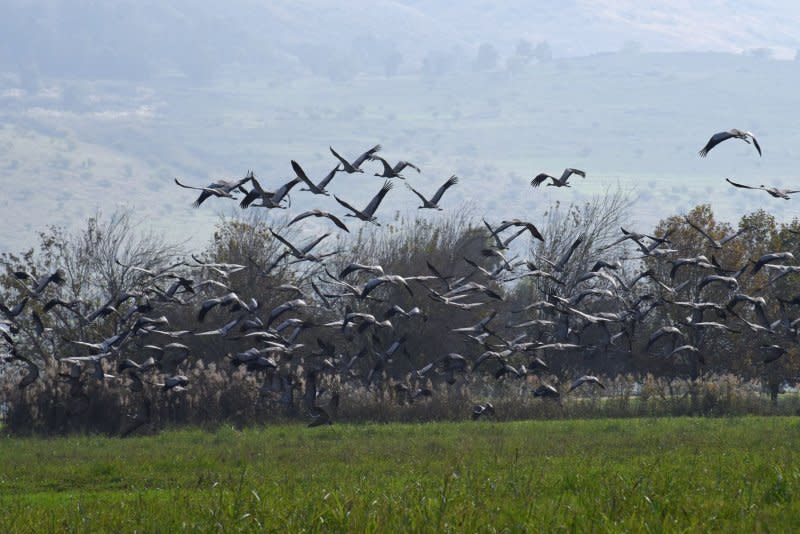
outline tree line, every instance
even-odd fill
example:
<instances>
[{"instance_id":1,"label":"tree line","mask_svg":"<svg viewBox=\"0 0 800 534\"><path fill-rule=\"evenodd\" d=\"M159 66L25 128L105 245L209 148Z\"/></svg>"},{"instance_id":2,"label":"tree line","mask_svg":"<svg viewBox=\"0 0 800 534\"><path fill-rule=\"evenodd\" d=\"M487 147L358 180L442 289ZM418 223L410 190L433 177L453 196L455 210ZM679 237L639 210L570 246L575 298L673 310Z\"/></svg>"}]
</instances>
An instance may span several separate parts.
<instances>
[{"instance_id":1,"label":"tree line","mask_svg":"<svg viewBox=\"0 0 800 534\"><path fill-rule=\"evenodd\" d=\"M792 267L754 269L759 258L775 251L800 254L800 223L781 223L763 209L746 215L734 223L718 221L708 204L662 219L649 235L671 249L668 260L623 234L632 201L625 192L613 191L582 204L552 205L542 214L542 239L518 240L490 256L486 251L498 248L491 222L475 218L468 208L432 217L399 217L385 227L364 227L351 236L337 238L335 254L320 262L295 262L272 232L296 242L309 238L282 217L262 214L221 218L206 247L195 252L141 228L130 210L91 218L80 232L51 227L40 234L38 245L20 253L1 254L0 290L8 352L0 369L6 419L12 428L48 431L95 430L126 434L159 414L160 421L257 420L304 415L302 396L314 385L314 402L349 402L351 414L368 405L403 405L422 418L428 392L454 396L449 409L454 413L477 396L528 395L540 384L568 384L574 376L632 377L692 383L727 374L761 385L776 402L782 386L795 380L798 371L795 321L800 300ZM296 298L307 304L283 334L294 331L293 354L282 353L274 371L237 364L237 356L253 344L245 329L237 335L180 337L189 357L161 372L189 378L184 392L169 390L155 378L136 391L119 363L130 360L139 366L157 351L150 338L136 336L136 329L153 329L141 320L163 321L163 330L197 332L218 325L228 312L213 308L201 323L196 310L201 300L231 291L258 304L253 319L266 320L269 312ZM430 281L409 284L408 292L388 285L363 298L348 297L339 274L353 263L381 266L383 272L411 277L426 274ZM98 353L75 341L110 339L136 318L131 339L99 367L100 377L73 371L76 359ZM460 308L433 298L446 293L438 284L478 282L486 291L480 306ZM514 375L487 364L471 373L447 368L446 355L464 355L468 371L485 352L504 349ZM354 335L346 314L363 314L392 323L385 329L371 323ZM556 341L579 348L539 353L510 349L531 341L543 345ZM64 279L33 296L30 282L56 272ZM455 332L491 315L481 340ZM605 320L625 308L641 315L622 323ZM399 340L398 352L378 369L377 356ZM665 342L658 329L676 328L683 338ZM21 387L31 368L26 361L41 371L37 379ZM226 273L199 265L241 265ZM419 315L399 318L395 306L404 312L417 307ZM180 280L192 280L197 290L183 291ZM14 307L27 298L24 309L12 317ZM719 242L739 231L739 235L720 246ZM704 322L725 326L695 328ZM533 369L537 356L545 367ZM433 372L419 374L432 363Z\"/></svg>"}]
</instances>

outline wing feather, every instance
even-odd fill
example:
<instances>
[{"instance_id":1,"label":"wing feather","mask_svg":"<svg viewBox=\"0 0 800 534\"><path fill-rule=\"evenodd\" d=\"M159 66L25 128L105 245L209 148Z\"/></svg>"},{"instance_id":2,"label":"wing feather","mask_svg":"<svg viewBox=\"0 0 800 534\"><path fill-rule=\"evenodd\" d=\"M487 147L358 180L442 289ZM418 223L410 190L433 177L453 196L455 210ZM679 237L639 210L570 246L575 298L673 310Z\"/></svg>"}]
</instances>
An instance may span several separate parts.
<instances>
[{"instance_id":1,"label":"wing feather","mask_svg":"<svg viewBox=\"0 0 800 534\"><path fill-rule=\"evenodd\" d=\"M350 204L334 195L334 199L341 205L347 209L351 211L356 215L361 214L361 212L352 206Z\"/></svg>"},{"instance_id":2,"label":"wing feather","mask_svg":"<svg viewBox=\"0 0 800 534\"><path fill-rule=\"evenodd\" d=\"M726 177L726 181L730 184L734 186L739 188L752 189L761 189L758 187L748 186L748 185L737 183L727 178Z\"/></svg>"},{"instance_id":3,"label":"wing feather","mask_svg":"<svg viewBox=\"0 0 800 534\"><path fill-rule=\"evenodd\" d=\"M729 131L719 132L711 136L711 137L707 143L698 153L701 157L706 157L709 151L717 145L723 141L735 136Z\"/></svg>"},{"instance_id":4,"label":"wing feather","mask_svg":"<svg viewBox=\"0 0 800 534\"><path fill-rule=\"evenodd\" d=\"M378 144L373 147L359 156L353 163L353 167L359 168L362 163L382 149L381 144Z\"/></svg>"},{"instance_id":5,"label":"wing feather","mask_svg":"<svg viewBox=\"0 0 800 534\"><path fill-rule=\"evenodd\" d=\"M447 189L458 183L458 178L456 175L452 175L437 191L433 198L430 201L434 204L438 204L438 203Z\"/></svg>"},{"instance_id":6,"label":"wing feather","mask_svg":"<svg viewBox=\"0 0 800 534\"><path fill-rule=\"evenodd\" d=\"M412 187L412 186L407 183L406 182L406 187L419 197L423 204L428 204L428 200L419 192Z\"/></svg>"},{"instance_id":7,"label":"wing feather","mask_svg":"<svg viewBox=\"0 0 800 534\"><path fill-rule=\"evenodd\" d=\"M365 209L363 213L369 217L372 217L385 196L393 187L393 183L387 180L381 189L370 202Z\"/></svg>"},{"instance_id":8,"label":"wing feather","mask_svg":"<svg viewBox=\"0 0 800 534\"><path fill-rule=\"evenodd\" d=\"M531 186L535 188L539 187L539 186L549 178L555 180L553 177L545 173L540 173L540 174L533 178L531 182Z\"/></svg>"},{"instance_id":9,"label":"wing feather","mask_svg":"<svg viewBox=\"0 0 800 534\"><path fill-rule=\"evenodd\" d=\"M307 184L312 191L318 189L314 183L309 179L307 175L302 168L296 161L292 160L291 164L295 173L298 178Z\"/></svg>"}]
</instances>

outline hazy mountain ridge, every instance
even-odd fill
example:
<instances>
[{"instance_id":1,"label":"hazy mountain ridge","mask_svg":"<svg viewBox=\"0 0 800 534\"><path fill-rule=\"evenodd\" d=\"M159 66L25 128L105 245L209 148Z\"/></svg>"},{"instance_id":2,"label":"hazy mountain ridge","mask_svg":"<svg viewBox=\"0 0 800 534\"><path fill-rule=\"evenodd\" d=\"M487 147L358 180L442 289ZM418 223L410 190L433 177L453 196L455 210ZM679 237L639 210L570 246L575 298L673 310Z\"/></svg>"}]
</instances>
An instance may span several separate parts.
<instances>
[{"instance_id":1,"label":"hazy mountain ridge","mask_svg":"<svg viewBox=\"0 0 800 534\"><path fill-rule=\"evenodd\" d=\"M334 5L320 0L299 2L236 0L224 3L182 0L171 3L122 1L109 4L88 1L44 0L11 0L0 23L5 38L0 53L0 70L18 71L27 77L144 79L175 73L197 80L205 80L232 68L252 69L256 75L301 73L307 71L341 70L354 73L380 71L395 63L403 70L417 71L425 59L448 51L469 62L482 42L494 46L504 58L513 52L520 39L549 43L556 57L581 55L641 46L646 51L711 50L729 52L771 47L782 57L791 57L800 44L800 35L794 30L800 20L800 4L776 2L711 1L700 4L683 0L676 2L591 1L539 2L534 6L521 0L499 3L474 0L465 2L357 1Z\"/></svg>"},{"instance_id":2,"label":"hazy mountain ridge","mask_svg":"<svg viewBox=\"0 0 800 534\"><path fill-rule=\"evenodd\" d=\"M266 187L275 187L292 177L289 161L296 158L312 177L321 178L335 163L327 148L332 145L349 158L380 142L388 159L407 159L423 167L423 174L408 173L410 183L427 194L454 172L462 182L447 195L444 208L454 208L469 200L487 217L502 207L502 214L536 218L552 200L579 201L620 183L640 196L636 213L639 224L652 225L658 218L710 199L723 216L736 217L767 202L777 216L792 217L791 204L727 187L725 176L747 183L796 186L794 148L800 141L792 90L800 81L800 64L739 55L686 53L682 54L608 54L533 64L512 72L502 66L487 72L449 66L441 73L388 76L356 76L346 83L313 76L287 80L268 77L198 86L168 79L150 83L100 82L48 79L35 90L17 86L13 78L0 79L0 181L14 186L0 204L9 221L0 231L0 249L17 249L31 244L36 231L48 224L76 225L100 207L108 211L120 204L135 206L143 218L172 237L208 238L219 209L232 209L235 204L215 199L196 211L189 206L195 195L172 184L176 176L193 185L205 185L214 179L241 176L251 168ZM762 159L745 143L727 142L704 161L695 154L712 132L731 127L753 129L765 150ZM337 175L330 189L356 204L367 202L382 182L370 174L379 170L370 163L364 176ZM537 172L557 173L566 166L584 168L589 176L569 190L532 190L527 182ZM416 199L398 183L379 214L389 220L395 212L416 212ZM292 210L318 205L336 212L340 209L331 199L295 194Z\"/></svg>"}]
</instances>

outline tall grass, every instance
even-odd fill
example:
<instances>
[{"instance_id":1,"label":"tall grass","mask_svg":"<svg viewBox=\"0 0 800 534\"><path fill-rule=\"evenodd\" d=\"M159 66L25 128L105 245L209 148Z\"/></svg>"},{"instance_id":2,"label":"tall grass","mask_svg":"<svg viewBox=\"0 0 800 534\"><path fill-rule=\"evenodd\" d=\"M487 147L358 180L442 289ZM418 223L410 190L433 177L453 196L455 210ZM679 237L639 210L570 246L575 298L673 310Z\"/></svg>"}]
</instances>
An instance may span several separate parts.
<instances>
[{"instance_id":1,"label":"tall grass","mask_svg":"<svg viewBox=\"0 0 800 534\"><path fill-rule=\"evenodd\" d=\"M309 429L294 424L239 431L224 426L215 432L187 430L125 440L95 437L5 439L0 442L0 531L160 532L230 530L391 532L396 531L458 532L491 531L790 531L800 523L800 471L797 448L800 426L796 418L656 418L498 423L488 422L380 425L341 425Z\"/></svg>"},{"instance_id":2,"label":"tall grass","mask_svg":"<svg viewBox=\"0 0 800 534\"><path fill-rule=\"evenodd\" d=\"M491 401L496 408L498 420L663 416L800 415L800 396L786 395L774 406L758 382L745 381L733 375L712 375L699 380L671 380L651 376L621 375L602 379L606 389L585 387L564 395L557 401L534 398L533 392L541 382L535 377L497 380L490 376L473 374L461 377L454 385L428 380L412 383L412 388L429 388L433 395L411 402L395 391L396 380L387 379L367 387L361 381L345 380L339 375L324 375L320 383L320 404L324 405L335 391L341 400L337 409L330 409L336 422L401 422L456 421L469 419L474 403ZM186 391L176 392L153 388L137 393L131 392L122 382L88 383L85 392L75 395L68 383L51 369L37 382L23 390L8 386L2 391L6 400L5 431L16 435L87 433L122 435L149 433L176 426L197 426L213 429L225 423L239 427L310 419L300 399L304 384L298 383L294 401L288 405L281 402L281 395L263 386L271 381L268 375L249 373L244 369L198 362L189 371L190 385Z\"/></svg>"}]
</instances>

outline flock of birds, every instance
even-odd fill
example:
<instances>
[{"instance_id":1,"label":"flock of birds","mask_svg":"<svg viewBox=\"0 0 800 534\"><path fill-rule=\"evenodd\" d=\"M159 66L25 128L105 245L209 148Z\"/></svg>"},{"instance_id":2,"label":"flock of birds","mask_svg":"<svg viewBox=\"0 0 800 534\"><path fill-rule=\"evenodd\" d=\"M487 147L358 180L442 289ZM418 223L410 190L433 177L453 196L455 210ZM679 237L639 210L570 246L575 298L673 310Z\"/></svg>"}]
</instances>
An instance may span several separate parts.
<instances>
[{"instance_id":1,"label":"flock of birds","mask_svg":"<svg viewBox=\"0 0 800 534\"><path fill-rule=\"evenodd\" d=\"M180 187L202 191L193 205L197 208L210 197L232 198L235 191L246 194L240 203L240 208L261 207L269 209L289 207L287 201L291 189L302 183L308 187L300 189L316 195L330 195L326 188L338 172L344 172L350 174L365 173L361 166L367 161L376 161L382 164L382 172L373 174L386 179L381 188L364 208L360 210L344 200L334 195L335 200L349 212L344 215L379 225L375 213L388 192L394 187L390 179L405 179L401 172L408 168L421 172L419 167L406 161L400 161L393 166L388 161L377 154L381 149L381 145L376 145L350 162L330 147L331 152L339 162L319 183L315 184L296 161L290 161L296 177L274 191L265 191L251 171L242 179L216 181L205 187L184 186L176 177L175 181ZM406 186L423 202L419 209L432 209L441 210L439 203L447 190L458 183L458 177L452 174L429 199L406 182ZM340 229L350 232L341 219L331 213L317 209L313 209L300 214L293 219L293 223L312 216L329 218ZM245 188L248 182L253 186L249 192ZM254 202L261 200L260 205Z\"/></svg>"},{"instance_id":2,"label":"flock of birds","mask_svg":"<svg viewBox=\"0 0 800 534\"><path fill-rule=\"evenodd\" d=\"M144 288L110 295L100 306L81 301L64 301L57 295L66 278L61 270L38 277L22 269L10 272L22 298L10 307L0 303L0 333L6 350L0 361L20 364L27 371L17 385L24 389L39 379L42 362L21 348L17 338L27 332L26 347L38 347L52 332L47 326L51 313L70 317L82 328L113 317L114 333L103 339L67 339L62 341L83 354L59 356L61 375L76 395L82 391L88 376L97 381L122 380L135 394L151 387L178 393L192 386L185 373L193 351L183 340L217 338L233 347L227 356L231 364L263 377L262 393L291 408L298 393L312 426L330 424L335 417L341 393L320 386L326 373L370 387L389 384L399 404L411 403L432 396L431 382L440 379L451 386L468 373L488 372L498 380L513 380L537 373L541 380L532 395L555 400L580 388L606 386L594 375L576 376L566 388L547 378L548 357L562 353L633 353L633 333L657 307L668 304L685 309L691 314L684 323L662 325L651 333L643 350L665 356L702 356L702 343L707 332L737 333L745 329L777 340L797 336L798 319L769 320L765 297L739 293L739 279L765 270L774 273L769 283L800 270L790 252L776 251L743 266L724 267L713 257L676 258L677 250L670 248L669 234L654 236L623 230L620 238L597 253L630 243L646 258L669 266L671 280L687 267L708 273L697 283L672 286L650 269L624 280L621 262L601 259L575 279L576 291L569 298L558 295L563 276L584 236L578 238L559 258L508 259L509 244L526 233L532 240L545 241L542 234L532 222L514 219L493 226L485 220L489 244L481 251L493 267L465 257L470 273L462 277L444 273L429 261L426 272L407 275L387 272L382 266L355 262L332 274L325 261L337 252L315 253L329 232L300 246L271 229L271 233L284 249L270 266L257 266L265 277L282 262L319 264L319 273L307 289L285 284L272 289L292 296L279 305L265 310L255 298L240 295L230 282L232 274L255 266L209 262L197 257L157 269L117 262L121 268L138 274ZM335 202L347 211L343 216L315 208L292 217L289 227L311 217L326 219L342 232L349 232L344 216L379 225L378 208L404 171L421 169L407 160L392 164L379 155L379 144L350 161L331 148L336 164L319 182L312 181L298 162L290 162L296 177L274 190L266 190L251 171L243 179L217 181L200 188L174 180L179 187L201 191L193 204L198 207L211 198L240 199L241 208L287 209L295 186L311 195L331 196L328 188L338 173L361 174L367 161L381 165L374 174L386 181L362 210L334 194ZM442 336L458 336L476 348L469 354L446 353L401 376L391 371L419 322L429 320L422 308L434 301L442 315L458 311L481 312L481 319L470 325L455 325ZM500 287L522 279L532 279L547 287L544 298L513 312L526 315L526 319L501 325L492 304L504 298ZM405 183L421 202L420 209L441 210L443 195L460 180L453 174L429 198ZM584 171L568 167L559 178L543 173L532 179L531 186L570 187L571 176L587 177ZM188 330L172 330L166 314L177 307L194 310L198 327ZM699 154L704 157L719 143L735 137L762 149L751 133L733 129L713 135ZM748 229L717 240L688 218L686 222L718 251ZM765 364L776 360L787 351L780 343L764 344ZM472 418L496 415L491 401L473 406ZM724 300L710 300L705 297L710 286L723 289ZM589 328L603 333L591 346L581 338ZM761 187L780 199L798 191ZM365 304L383 309L381 316L357 310ZM397 291L417 305L403 309ZM648 279L647 292L635 292L635 285ZM319 311L337 320L320 322Z\"/></svg>"}]
</instances>

